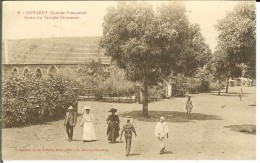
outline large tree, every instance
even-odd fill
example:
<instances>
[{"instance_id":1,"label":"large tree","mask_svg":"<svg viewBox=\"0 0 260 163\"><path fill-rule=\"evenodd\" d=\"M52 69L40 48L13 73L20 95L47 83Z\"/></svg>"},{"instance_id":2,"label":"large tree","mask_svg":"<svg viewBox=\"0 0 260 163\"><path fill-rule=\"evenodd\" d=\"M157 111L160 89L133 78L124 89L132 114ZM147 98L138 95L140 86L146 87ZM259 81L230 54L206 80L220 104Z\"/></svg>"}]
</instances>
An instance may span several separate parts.
<instances>
[{"instance_id":1,"label":"large tree","mask_svg":"<svg viewBox=\"0 0 260 163\"><path fill-rule=\"evenodd\" d=\"M116 8L112 7L107 10L107 14L104 18L103 31L103 36L101 42L101 46L106 50L105 54L112 57L112 58L119 66L125 70L127 79L134 81L142 82L143 86L142 90L143 94L143 116L148 116L148 87L156 83L162 78L171 74L184 73L189 75L196 71L196 68L203 66L207 62L210 55L210 51L207 45L205 44L198 25L189 23L188 19L185 13L186 9L182 4L174 2L163 4L155 10L152 5L144 2L119 2Z\"/></svg>"},{"instance_id":2,"label":"large tree","mask_svg":"<svg viewBox=\"0 0 260 163\"><path fill-rule=\"evenodd\" d=\"M252 78L255 78L256 52L256 22L255 3L248 2L246 3L239 3L232 12L227 13L226 17L218 21L216 28L219 33L218 38L218 45L217 45L215 54L220 56L215 58L225 58L222 63L222 65L225 64L225 69L221 68L215 64L216 65L215 69L224 75L228 81L229 78L238 75L237 73L241 71L239 69L241 64L246 65ZM216 64L218 61L216 59ZM229 90L227 88L226 92Z\"/></svg>"}]
</instances>

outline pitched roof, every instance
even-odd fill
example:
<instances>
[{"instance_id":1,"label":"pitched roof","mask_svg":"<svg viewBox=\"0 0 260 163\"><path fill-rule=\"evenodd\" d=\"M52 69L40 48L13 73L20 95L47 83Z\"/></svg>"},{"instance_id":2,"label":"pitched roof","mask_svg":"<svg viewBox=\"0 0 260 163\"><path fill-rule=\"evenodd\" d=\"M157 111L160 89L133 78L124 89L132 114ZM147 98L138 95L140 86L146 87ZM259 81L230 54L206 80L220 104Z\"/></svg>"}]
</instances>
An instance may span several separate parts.
<instances>
[{"instance_id":1,"label":"pitched roof","mask_svg":"<svg viewBox=\"0 0 260 163\"><path fill-rule=\"evenodd\" d=\"M100 48L99 43L101 37L76 37L74 38L51 38L31 39L9 40L5 40L2 46L2 63L5 64L83 64L89 62L93 60L97 61L100 60L102 64L110 64L110 58L104 56L104 50Z\"/></svg>"}]
</instances>

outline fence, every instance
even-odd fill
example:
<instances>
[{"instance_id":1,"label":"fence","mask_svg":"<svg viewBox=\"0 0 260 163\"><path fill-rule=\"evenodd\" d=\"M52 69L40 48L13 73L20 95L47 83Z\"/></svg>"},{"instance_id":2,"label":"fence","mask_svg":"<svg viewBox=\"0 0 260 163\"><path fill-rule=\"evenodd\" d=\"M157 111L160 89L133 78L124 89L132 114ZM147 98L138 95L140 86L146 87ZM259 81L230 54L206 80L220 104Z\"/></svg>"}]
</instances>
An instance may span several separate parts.
<instances>
[{"instance_id":1,"label":"fence","mask_svg":"<svg viewBox=\"0 0 260 163\"><path fill-rule=\"evenodd\" d=\"M118 97L103 96L100 98L94 95L88 95L86 96L78 96L78 100L81 101L95 100L97 101L112 102L127 103L136 103L137 101L137 100L136 96L132 96Z\"/></svg>"}]
</instances>

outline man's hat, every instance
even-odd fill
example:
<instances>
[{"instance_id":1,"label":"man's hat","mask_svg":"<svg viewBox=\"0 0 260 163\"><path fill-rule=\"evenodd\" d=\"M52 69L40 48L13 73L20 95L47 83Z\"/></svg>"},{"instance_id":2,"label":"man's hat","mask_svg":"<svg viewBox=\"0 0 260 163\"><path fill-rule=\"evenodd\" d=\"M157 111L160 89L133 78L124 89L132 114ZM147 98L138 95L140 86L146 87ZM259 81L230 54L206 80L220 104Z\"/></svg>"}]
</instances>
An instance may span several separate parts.
<instances>
[{"instance_id":1,"label":"man's hat","mask_svg":"<svg viewBox=\"0 0 260 163\"><path fill-rule=\"evenodd\" d=\"M84 106L83 110L91 110L91 107L89 106Z\"/></svg>"},{"instance_id":2,"label":"man's hat","mask_svg":"<svg viewBox=\"0 0 260 163\"><path fill-rule=\"evenodd\" d=\"M113 108L112 108L107 112L117 112L117 109Z\"/></svg>"},{"instance_id":3,"label":"man's hat","mask_svg":"<svg viewBox=\"0 0 260 163\"><path fill-rule=\"evenodd\" d=\"M73 107L71 106L67 109L69 110L73 110Z\"/></svg>"}]
</instances>

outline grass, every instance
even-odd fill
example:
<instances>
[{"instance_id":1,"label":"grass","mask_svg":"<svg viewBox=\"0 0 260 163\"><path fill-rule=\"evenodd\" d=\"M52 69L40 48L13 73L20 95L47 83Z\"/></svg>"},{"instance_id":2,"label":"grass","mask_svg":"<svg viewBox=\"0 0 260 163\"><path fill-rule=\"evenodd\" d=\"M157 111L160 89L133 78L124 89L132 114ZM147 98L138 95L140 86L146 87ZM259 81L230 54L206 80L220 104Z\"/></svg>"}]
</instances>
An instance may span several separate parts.
<instances>
[{"instance_id":1,"label":"grass","mask_svg":"<svg viewBox=\"0 0 260 163\"><path fill-rule=\"evenodd\" d=\"M199 113L191 113L189 116L186 112L172 111L149 111L149 116L148 118L142 117L142 111L134 111L130 112L126 112L118 115L124 117L125 117L130 115L131 117L140 121L153 122L157 122L161 116L164 116L166 119L166 121L171 122L177 123L181 122L186 123L190 122L193 120L222 120L220 116L212 115L207 115Z\"/></svg>"}]
</instances>

